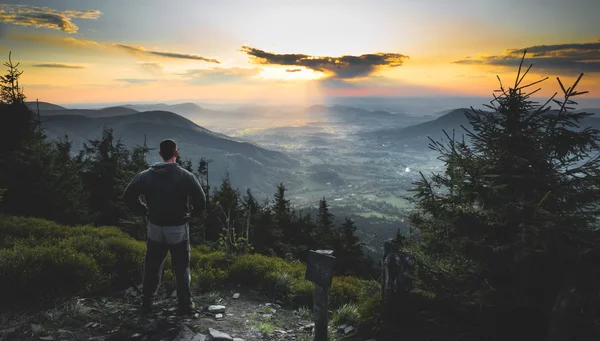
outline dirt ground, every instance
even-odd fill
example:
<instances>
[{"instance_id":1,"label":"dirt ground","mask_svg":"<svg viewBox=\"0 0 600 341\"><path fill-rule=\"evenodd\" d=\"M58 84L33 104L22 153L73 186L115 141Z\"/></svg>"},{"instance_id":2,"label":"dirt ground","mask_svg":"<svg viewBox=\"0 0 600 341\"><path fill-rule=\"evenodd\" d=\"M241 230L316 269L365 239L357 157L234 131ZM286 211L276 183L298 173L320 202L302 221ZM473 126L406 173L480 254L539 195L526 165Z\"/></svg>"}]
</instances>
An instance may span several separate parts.
<instances>
[{"instance_id":1,"label":"dirt ground","mask_svg":"<svg viewBox=\"0 0 600 341\"><path fill-rule=\"evenodd\" d=\"M171 295L158 297L155 303L157 313L146 316L141 316L139 295L133 288L110 297L105 297L82 299L74 299L52 309L28 315L19 315L6 313L0 316L0 341L33 341L122 341L126 340L155 341L189 340L190 330L193 334L202 333L210 339L209 327L227 334L232 338L239 338L247 341L258 340L276 341L280 340L301 341L312 339L312 329L310 312L306 310L291 310L269 300L262 294L252 291L239 291L240 297L235 300L230 292L216 292L194 297L197 308L193 314L178 317L176 310L176 299ZM209 305L222 305L226 307L222 318L217 318L215 313L208 312Z\"/></svg>"}]
</instances>

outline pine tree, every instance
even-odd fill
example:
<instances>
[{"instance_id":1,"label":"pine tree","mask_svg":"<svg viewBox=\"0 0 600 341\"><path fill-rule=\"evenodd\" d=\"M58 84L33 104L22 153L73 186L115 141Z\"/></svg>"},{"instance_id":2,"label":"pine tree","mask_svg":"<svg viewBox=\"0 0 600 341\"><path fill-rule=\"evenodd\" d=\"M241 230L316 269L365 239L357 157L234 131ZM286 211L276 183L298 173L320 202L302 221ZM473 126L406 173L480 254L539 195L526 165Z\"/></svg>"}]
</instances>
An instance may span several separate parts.
<instances>
[{"instance_id":1,"label":"pine tree","mask_svg":"<svg viewBox=\"0 0 600 341\"><path fill-rule=\"evenodd\" d=\"M129 166L129 151L119 140L115 141L112 128L104 128L101 140L90 140L89 145L84 143L84 150L80 153L85 162L85 167L83 173L84 184L89 196L89 207L91 211L93 223L97 225L109 225L118 226L129 214L123 202L122 194L127 184L135 174Z\"/></svg>"},{"instance_id":2,"label":"pine tree","mask_svg":"<svg viewBox=\"0 0 600 341\"><path fill-rule=\"evenodd\" d=\"M334 221L334 216L329 210L329 205L324 197L319 201L319 205L317 217L317 228L315 231L315 239L318 243L320 247L333 247L335 236L333 235Z\"/></svg>"},{"instance_id":3,"label":"pine tree","mask_svg":"<svg viewBox=\"0 0 600 341\"><path fill-rule=\"evenodd\" d=\"M45 218L65 224L78 224L87 223L88 219L88 211L85 193L81 175L83 168L83 163L80 157L74 157L71 155L72 143L67 136L53 142L53 161L50 167L52 170L52 180L49 181L49 192L54 193L52 200L49 200L49 206L48 214Z\"/></svg>"},{"instance_id":4,"label":"pine tree","mask_svg":"<svg viewBox=\"0 0 600 341\"><path fill-rule=\"evenodd\" d=\"M356 276L364 272L363 268L365 264L363 257L362 247L360 243L360 239L355 235L357 228L353 220L347 217L346 217L344 223L339 228L339 232L336 237L337 241L334 242L335 246L336 262L336 271L339 275L352 276Z\"/></svg>"},{"instance_id":5,"label":"pine tree","mask_svg":"<svg viewBox=\"0 0 600 341\"><path fill-rule=\"evenodd\" d=\"M13 64L9 53L9 61L4 64L8 69L6 74L0 77L0 118L2 122L0 126L0 187L5 192L1 208L3 212L18 215L27 215L39 217L45 217L52 211L50 203L55 200L54 195L49 188L53 179L53 171L51 167L53 155L52 150L52 145L46 141L46 137L41 129L38 121L25 103L26 96L19 84L19 79L23 72L18 70L19 63Z\"/></svg>"},{"instance_id":6,"label":"pine tree","mask_svg":"<svg viewBox=\"0 0 600 341\"><path fill-rule=\"evenodd\" d=\"M176 163L181 167L189 171L189 172L193 172L193 167L191 159L188 158L184 159L180 153L176 159Z\"/></svg>"},{"instance_id":7,"label":"pine tree","mask_svg":"<svg viewBox=\"0 0 600 341\"><path fill-rule=\"evenodd\" d=\"M579 128L578 122L590 114L572 113L573 97L586 93L575 91L582 74L572 87L567 88L557 79L565 97L563 101L554 100L555 95L542 106L531 100L526 88L539 82L523 85L523 79L531 67L525 73L519 72L514 86L507 89L501 82L499 94L488 107L492 112L475 110L465 113L473 129L465 128L468 138L458 141L446 134L450 141L445 144L431 140L430 148L438 152L447 170L427 178L421 173L422 180L417 183L415 198L417 209L410 217L411 223L423 234L419 247L433 276L429 284L447 297L462 298L461 302L492 306L498 311L513 311L518 307L524 307L534 313L546 314L552 308L557 292L571 282L586 283L592 272L586 269L583 259L585 253L599 246L596 217L600 190L599 130L590 128ZM553 102L559 107L553 111L548 104Z\"/></svg>"},{"instance_id":8,"label":"pine tree","mask_svg":"<svg viewBox=\"0 0 600 341\"><path fill-rule=\"evenodd\" d=\"M273 208L275 216L276 222L277 220L279 230L283 233L284 240L283 241L284 243L289 244L295 239L295 232L292 225L292 216L291 211L290 200L286 199L285 193L287 189L282 182L277 187L273 202L274 206Z\"/></svg>"}]
</instances>

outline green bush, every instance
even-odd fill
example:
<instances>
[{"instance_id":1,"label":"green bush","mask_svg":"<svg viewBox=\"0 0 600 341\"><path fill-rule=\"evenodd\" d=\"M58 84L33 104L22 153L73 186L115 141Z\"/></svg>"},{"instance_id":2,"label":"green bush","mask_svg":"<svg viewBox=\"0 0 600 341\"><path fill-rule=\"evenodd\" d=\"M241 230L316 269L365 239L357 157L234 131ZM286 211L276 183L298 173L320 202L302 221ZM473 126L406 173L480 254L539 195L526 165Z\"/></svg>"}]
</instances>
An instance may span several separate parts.
<instances>
[{"instance_id":1,"label":"green bush","mask_svg":"<svg viewBox=\"0 0 600 341\"><path fill-rule=\"evenodd\" d=\"M129 237L115 227L65 226L41 219L6 216L0 216L0 235L5 236L0 241L2 256L0 260L0 280L3 294L11 291L6 288L17 288L28 293L27 298L7 297L8 301L17 302L36 301L40 298L57 298L75 294L82 294L123 287L131 284L131 279L138 280L143 263L145 252L144 244ZM42 289L40 283L45 283Z\"/></svg>"},{"instance_id":2,"label":"green bush","mask_svg":"<svg viewBox=\"0 0 600 341\"><path fill-rule=\"evenodd\" d=\"M364 281L363 286L358 299L358 303L357 307L360 318L358 324L374 328L380 320L383 304L381 297L381 284L375 281Z\"/></svg>"},{"instance_id":3,"label":"green bush","mask_svg":"<svg viewBox=\"0 0 600 341\"><path fill-rule=\"evenodd\" d=\"M330 289L329 298L329 306L334 309L348 303L352 303L357 301L365 284L360 279L353 277L334 277L332 281L332 285Z\"/></svg>"},{"instance_id":4,"label":"green bush","mask_svg":"<svg viewBox=\"0 0 600 341\"><path fill-rule=\"evenodd\" d=\"M209 266L193 271L191 275L192 277L192 290L197 294L209 292L218 289L222 287L225 283L227 279L227 273L221 269L215 268L209 265Z\"/></svg>"},{"instance_id":5,"label":"green bush","mask_svg":"<svg viewBox=\"0 0 600 341\"><path fill-rule=\"evenodd\" d=\"M45 301L51 299L86 293L93 289L95 284L100 283L100 273L95 261L89 256L76 252L72 249L57 246L21 247L17 246L11 249L0 249L0 296L2 301L8 304L15 303L20 303L24 304Z\"/></svg>"},{"instance_id":6,"label":"green bush","mask_svg":"<svg viewBox=\"0 0 600 341\"><path fill-rule=\"evenodd\" d=\"M250 286L257 287L262 287L268 276L268 281L274 282L279 275L280 274L292 272L292 267L282 259L255 254L251 254L236 258L230 268L230 280L236 283L243 283ZM267 287L271 285L268 283Z\"/></svg>"},{"instance_id":7,"label":"green bush","mask_svg":"<svg viewBox=\"0 0 600 341\"><path fill-rule=\"evenodd\" d=\"M304 277L299 278L295 278L292 282L292 292L290 296L290 299L293 305L298 306L303 306L312 307L313 305L314 284L311 282L304 279Z\"/></svg>"}]
</instances>

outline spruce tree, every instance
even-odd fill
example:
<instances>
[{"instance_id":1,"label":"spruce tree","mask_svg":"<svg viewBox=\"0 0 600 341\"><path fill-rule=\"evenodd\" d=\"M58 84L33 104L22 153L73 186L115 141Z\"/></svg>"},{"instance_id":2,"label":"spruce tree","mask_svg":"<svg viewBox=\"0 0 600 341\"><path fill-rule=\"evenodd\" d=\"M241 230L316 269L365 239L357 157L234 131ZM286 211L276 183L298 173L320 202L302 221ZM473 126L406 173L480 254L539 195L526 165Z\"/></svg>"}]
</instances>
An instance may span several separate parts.
<instances>
[{"instance_id":1,"label":"spruce tree","mask_svg":"<svg viewBox=\"0 0 600 341\"><path fill-rule=\"evenodd\" d=\"M18 215L24 215L40 217L47 217L52 211L50 203L55 200L55 194L50 189L53 179L53 170L51 166L53 155L52 145L48 142L34 113L29 109L25 103L26 96L19 84L19 80L23 72L18 69L19 63L13 64L9 53L9 61L4 64L7 68L6 74L0 76L0 188L4 190L4 196L1 208L3 212Z\"/></svg>"},{"instance_id":2,"label":"spruce tree","mask_svg":"<svg viewBox=\"0 0 600 341\"><path fill-rule=\"evenodd\" d=\"M128 217L129 213L123 202L122 193L129 182L136 172L129 167L129 152L119 139L115 141L112 129L104 127L101 140L89 140L89 145L84 142L84 150L80 153L85 162L83 173L83 180L88 196L88 201L93 223L97 225L108 225L119 226L122 221Z\"/></svg>"},{"instance_id":3,"label":"spruce tree","mask_svg":"<svg viewBox=\"0 0 600 341\"><path fill-rule=\"evenodd\" d=\"M278 224L278 228L283 235L283 240L286 244L290 244L296 237L296 232L292 223L292 216L291 209L290 200L286 199L285 193L287 190L283 183L280 183L277 187L273 202L273 208L276 220Z\"/></svg>"},{"instance_id":4,"label":"spruce tree","mask_svg":"<svg viewBox=\"0 0 600 341\"><path fill-rule=\"evenodd\" d=\"M568 89L557 79L565 98L560 101L553 96L541 105L531 99L529 87L546 79L529 84L522 84L531 66L523 73L520 65L514 86L507 88L500 81L500 89L489 106L490 111L472 110L465 113L470 123L471 128L463 127L468 137L458 140L446 133L449 141L445 143L431 140L430 148L440 154L439 159L445 163L446 172L426 178L422 173L414 198L417 208L410 217L411 222L420 232L421 240L418 246L431 276L423 279L443 297L478 306L491 307L497 312L507 312L513 324L526 317L535 319L536 314L546 316L554 304L557 293L567 285L587 283L592 273L583 260L586 253L598 247L597 210L600 193L600 131L578 124L590 114L572 112L573 98L586 93L575 90L582 76ZM526 315L518 315L515 310L526 311ZM532 323L526 327L539 328ZM552 111L549 103L557 106Z\"/></svg>"},{"instance_id":5,"label":"spruce tree","mask_svg":"<svg viewBox=\"0 0 600 341\"><path fill-rule=\"evenodd\" d=\"M317 228L315 231L315 239L318 243L320 247L327 247L331 248L334 247L333 242L335 241L335 237L333 232L334 224L334 216L329 210L329 206L324 196L319 202L319 206L317 216Z\"/></svg>"}]
</instances>

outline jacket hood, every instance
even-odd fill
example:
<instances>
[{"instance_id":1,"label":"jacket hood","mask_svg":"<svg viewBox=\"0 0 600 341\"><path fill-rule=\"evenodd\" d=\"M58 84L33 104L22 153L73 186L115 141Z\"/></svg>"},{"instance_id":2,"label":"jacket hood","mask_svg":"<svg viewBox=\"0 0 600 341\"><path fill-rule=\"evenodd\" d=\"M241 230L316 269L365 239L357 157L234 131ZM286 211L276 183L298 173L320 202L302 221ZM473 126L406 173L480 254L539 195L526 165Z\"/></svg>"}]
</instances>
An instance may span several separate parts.
<instances>
[{"instance_id":1,"label":"jacket hood","mask_svg":"<svg viewBox=\"0 0 600 341\"><path fill-rule=\"evenodd\" d=\"M178 164L174 162L157 162L150 167L150 171L162 173L163 172L167 172L178 167Z\"/></svg>"}]
</instances>

